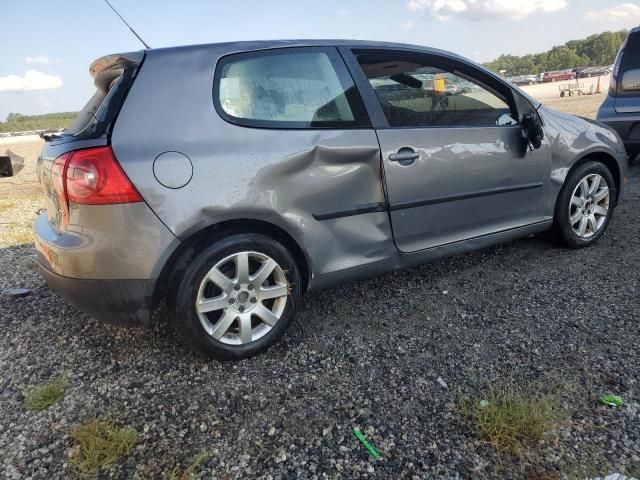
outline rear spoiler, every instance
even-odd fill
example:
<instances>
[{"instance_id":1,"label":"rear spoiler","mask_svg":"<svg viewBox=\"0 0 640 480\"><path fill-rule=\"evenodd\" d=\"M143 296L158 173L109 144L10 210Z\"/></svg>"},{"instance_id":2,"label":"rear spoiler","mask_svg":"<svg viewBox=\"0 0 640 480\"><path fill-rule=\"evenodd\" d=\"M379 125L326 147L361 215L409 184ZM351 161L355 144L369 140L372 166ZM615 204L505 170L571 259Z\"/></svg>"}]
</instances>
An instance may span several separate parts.
<instances>
[{"instance_id":1,"label":"rear spoiler","mask_svg":"<svg viewBox=\"0 0 640 480\"><path fill-rule=\"evenodd\" d=\"M140 63L143 59L146 51L141 50L139 51L107 55L96 59L90 66L89 71L91 76L95 79L101 76L104 71L113 68L121 68L127 65L135 64L136 65Z\"/></svg>"},{"instance_id":2,"label":"rear spoiler","mask_svg":"<svg viewBox=\"0 0 640 480\"><path fill-rule=\"evenodd\" d=\"M100 57L90 65L89 72L94 80L96 91L68 128L60 134L47 135L45 140L73 141L71 140L106 138L110 131L111 124L115 119L130 88L138 70L145 57L145 50L133 52L116 54Z\"/></svg>"}]
</instances>

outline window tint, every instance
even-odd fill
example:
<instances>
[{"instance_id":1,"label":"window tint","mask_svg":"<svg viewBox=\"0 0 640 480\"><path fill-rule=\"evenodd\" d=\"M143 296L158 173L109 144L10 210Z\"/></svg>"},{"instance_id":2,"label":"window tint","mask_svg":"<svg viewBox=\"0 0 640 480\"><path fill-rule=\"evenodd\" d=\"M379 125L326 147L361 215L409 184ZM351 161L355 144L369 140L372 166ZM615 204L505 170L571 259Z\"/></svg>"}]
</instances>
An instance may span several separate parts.
<instances>
[{"instance_id":1,"label":"window tint","mask_svg":"<svg viewBox=\"0 0 640 480\"><path fill-rule=\"evenodd\" d=\"M640 32L631 34L628 38L622 54L622 63L621 68L622 72L632 69L636 69L640 68Z\"/></svg>"},{"instance_id":2,"label":"window tint","mask_svg":"<svg viewBox=\"0 0 640 480\"><path fill-rule=\"evenodd\" d=\"M376 94L390 126L395 127L430 126L499 126L516 124L517 122L505 97L460 72L454 73L443 68L406 58L393 59L382 55L359 55L358 60Z\"/></svg>"},{"instance_id":3,"label":"window tint","mask_svg":"<svg viewBox=\"0 0 640 480\"><path fill-rule=\"evenodd\" d=\"M341 128L369 126L368 118L358 93L342 61L335 50L308 48L264 51L233 55L223 58L218 67L216 78L218 107L223 117L232 122L249 126L281 128Z\"/></svg>"}]
</instances>

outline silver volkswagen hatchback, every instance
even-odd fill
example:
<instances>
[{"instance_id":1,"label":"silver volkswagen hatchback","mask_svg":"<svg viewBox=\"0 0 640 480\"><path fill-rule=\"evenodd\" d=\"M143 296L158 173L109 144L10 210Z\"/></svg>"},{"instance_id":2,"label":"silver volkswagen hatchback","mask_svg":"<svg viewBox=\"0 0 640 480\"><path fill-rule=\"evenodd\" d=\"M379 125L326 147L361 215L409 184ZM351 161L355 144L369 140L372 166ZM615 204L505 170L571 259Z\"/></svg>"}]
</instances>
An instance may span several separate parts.
<instances>
[{"instance_id":1,"label":"silver volkswagen hatchback","mask_svg":"<svg viewBox=\"0 0 640 480\"><path fill-rule=\"evenodd\" d=\"M47 211L34 222L40 269L50 286L75 305L99 319L124 324L148 324L154 307L165 298L177 332L195 349L218 359L241 359L265 350L283 334L305 292L475 249L554 228L560 240L573 249L588 246L604 234L621 193L627 157L619 137L612 129L589 120L552 111L487 69L451 53L417 46L353 41L270 41L216 44L151 50L105 56L89 67L97 90L69 130L49 137L38 163L39 176L47 197Z\"/></svg>"}]
</instances>

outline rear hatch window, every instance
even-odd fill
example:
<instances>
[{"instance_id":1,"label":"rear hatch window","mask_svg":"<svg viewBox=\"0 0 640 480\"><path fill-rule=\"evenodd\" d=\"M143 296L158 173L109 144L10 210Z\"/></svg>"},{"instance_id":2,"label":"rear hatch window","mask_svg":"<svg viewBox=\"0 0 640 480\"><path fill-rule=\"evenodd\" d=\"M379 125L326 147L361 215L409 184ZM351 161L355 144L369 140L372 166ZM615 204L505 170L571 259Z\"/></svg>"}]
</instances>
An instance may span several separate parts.
<instances>
[{"instance_id":1,"label":"rear hatch window","mask_svg":"<svg viewBox=\"0 0 640 480\"><path fill-rule=\"evenodd\" d=\"M625 43L622 47L615 62L612 74L615 79L616 90L615 108L618 113L627 113L640 112L640 90L623 90L622 88L624 74L633 70L640 70L640 30L630 33Z\"/></svg>"},{"instance_id":2,"label":"rear hatch window","mask_svg":"<svg viewBox=\"0 0 640 480\"><path fill-rule=\"evenodd\" d=\"M83 108L77 115L71 126L60 134L53 134L44 137L49 141L69 141L94 139L104 137L110 132L110 127L122 105L144 56L144 51L130 53L105 56L93 62L90 68L90 73L94 79L94 83L96 88L95 92Z\"/></svg>"}]
</instances>

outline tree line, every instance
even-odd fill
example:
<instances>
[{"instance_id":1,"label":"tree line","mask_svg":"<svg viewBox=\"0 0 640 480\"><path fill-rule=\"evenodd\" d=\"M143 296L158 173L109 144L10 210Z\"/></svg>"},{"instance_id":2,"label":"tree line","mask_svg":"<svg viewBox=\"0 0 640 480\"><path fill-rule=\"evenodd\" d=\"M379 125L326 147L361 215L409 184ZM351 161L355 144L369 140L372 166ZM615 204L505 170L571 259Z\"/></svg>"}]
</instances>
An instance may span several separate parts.
<instances>
[{"instance_id":1,"label":"tree line","mask_svg":"<svg viewBox=\"0 0 640 480\"><path fill-rule=\"evenodd\" d=\"M38 115L24 115L17 113L9 113L5 122L0 122L0 132L12 132L34 130L43 130L64 128L68 127L76 116L76 112L62 112L58 113L54 113Z\"/></svg>"},{"instance_id":2,"label":"tree line","mask_svg":"<svg viewBox=\"0 0 640 480\"><path fill-rule=\"evenodd\" d=\"M585 39L568 41L563 46L555 46L549 51L521 56L507 55L502 55L495 60L485 64L486 67L496 72L506 70L506 76L530 74L536 74L549 71L568 69L578 67L603 66L612 64L621 45L628 34L627 29L615 32L608 32L592 35Z\"/></svg>"}]
</instances>

